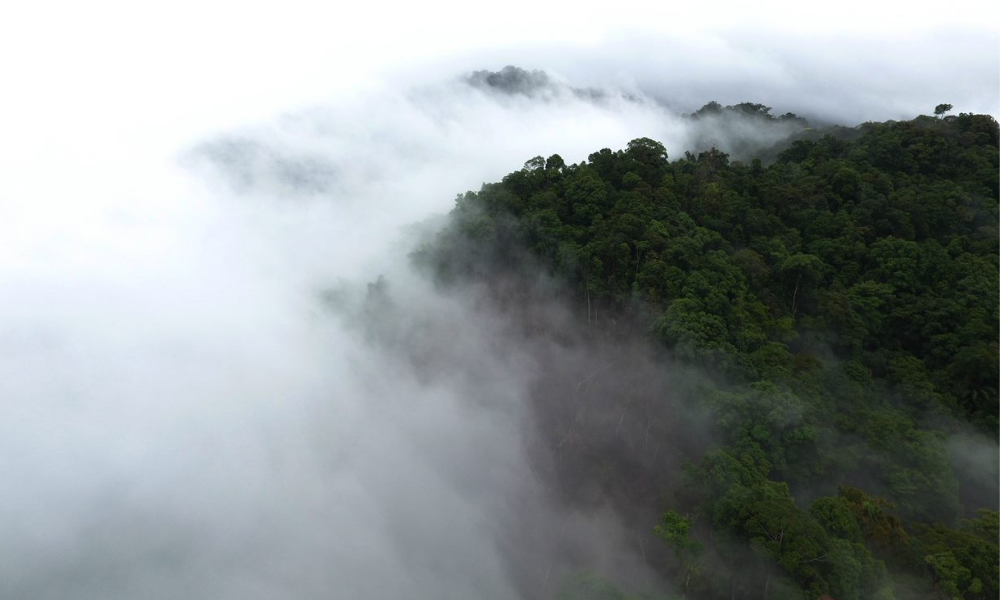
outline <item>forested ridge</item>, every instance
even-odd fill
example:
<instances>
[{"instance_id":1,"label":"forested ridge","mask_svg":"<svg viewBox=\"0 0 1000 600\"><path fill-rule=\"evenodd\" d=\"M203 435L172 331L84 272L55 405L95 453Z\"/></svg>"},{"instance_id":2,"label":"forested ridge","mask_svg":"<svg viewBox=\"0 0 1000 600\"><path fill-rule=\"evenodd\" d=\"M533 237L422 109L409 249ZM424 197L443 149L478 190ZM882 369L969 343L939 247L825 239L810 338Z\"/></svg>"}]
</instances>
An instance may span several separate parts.
<instances>
[{"instance_id":1,"label":"forested ridge","mask_svg":"<svg viewBox=\"0 0 1000 600\"><path fill-rule=\"evenodd\" d=\"M669 399L654 388L647 393L644 448L656 446L657 456L627 460L596 441L559 463L625 503L655 506L660 519L639 524L657 533L661 553L651 556L678 598L923 598L990 599L998 596L998 518L995 489L975 482L956 456L956 440L981 436L996 442L998 422L998 167L998 124L987 115L964 114L805 131L743 163L715 148L670 161L665 146L649 138L634 139L624 150L603 149L570 166L559 155L532 158L519 170L459 197L445 229L413 255L446 289L523 277L526 290L538 274L560 283L559 297L572 307L573 325L585 340L618 339L638 333L662 351L662 370L698 374L675 381ZM578 580L562 592L564 598L628 598L643 592L594 577ZM551 436L549 447L566 452L566 438L543 423L541 437ZM682 458L677 469L665 475L658 465L668 451ZM707 431L697 443L675 442L686 431ZM557 403L542 390L536 404ZM709 104L701 116L723 109Z\"/></svg>"}]
</instances>

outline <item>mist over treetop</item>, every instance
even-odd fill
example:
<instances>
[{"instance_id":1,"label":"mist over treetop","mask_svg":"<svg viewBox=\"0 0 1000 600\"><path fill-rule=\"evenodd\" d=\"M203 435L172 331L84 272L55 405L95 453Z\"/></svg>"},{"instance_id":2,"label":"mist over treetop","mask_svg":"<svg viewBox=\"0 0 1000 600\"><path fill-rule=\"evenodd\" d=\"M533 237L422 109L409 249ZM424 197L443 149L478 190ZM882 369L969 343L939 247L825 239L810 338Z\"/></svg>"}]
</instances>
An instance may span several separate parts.
<instances>
[{"instance_id":1,"label":"mist over treetop","mask_svg":"<svg viewBox=\"0 0 1000 600\"><path fill-rule=\"evenodd\" d=\"M543 70L529 71L509 64L497 72L486 70L473 71L465 80L474 87L508 95L521 95L529 97L545 98L567 92L580 99L595 102L601 102L616 97L633 102L643 102L642 98L629 93L592 87L580 88L553 79Z\"/></svg>"},{"instance_id":2,"label":"mist over treetop","mask_svg":"<svg viewBox=\"0 0 1000 600\"><path fill-rule=\"evenodd\" d=\"M79 3L14 3L0 22L4 101L0 116L0 284L1 476L11 484L0 497L0 597L57 600L310 598L552 600L639 597L801 598L803 573L816 575L806 596L852 597L851 582L884 593L883 558L897 598L974 597L992 590L981 566L991 561L992 503L996 495L996 440L961 412L985 404L990 349L974 343L993 318L974 298L995 293L983 259L990 223L934 254L926 233L955 214L970 231L981 214L963 177L993 168L988 152L967 152L962 130L955 147L938 143L953 114L997 111L996 23L985 0L907 7L855 3L800 6L620 3L611 9L519 1L485 5L178 2L156 7L113 0ZM741 180L766 184L766 211L740 213L760 227L834 195L857 203L833 224L852 234L831 244L878 259L850 288L829 290L837 271L829 250L794 245L819 238L800 223L777 233L787 249L724 247L733 236L708 222ZM523 215L485 218L474 197L456 217L472 230L444 287L407 260L411 249L446 226L456 193L493 181L528 191L537 181L554 186L517 196ZM839 349L800 352L819 293L854 343L912 321L912 358L893 352L846 361ZM680 209L640 248L644 223L627 215L665 171L675 176L673 200L704 201L703 215ZM878 138L866 167L855 141L887 119L908 120L942 102L940 118ZM567 270L555 273L547 250L526 246L520 222L531 216L529 232L559 225L556 253ZM610 285L602 270L618 260L620 281L628 284L635 250L642 291L660 289L662 303ZM604 170L575 183L580 212L563 213L565 183L581 163ZM795 314L712 313L731 296ZM881 239L911 209L914 246ZM720 340L713 361L678 356L707 338ZM587 256L563 241L579 228L599 242ZM957 291L958 299L923 292L925 275ZM710 99L722 107L714 116L690 117ZM757 156L766 181L741 176ZM672 301L673 286L704 303ZM908 410L907 399L946 411ZM830 229L830 219L817 210L815 227ZM635 228L639 238L605 236ZM779 120L788 110L810 121ZM810 486L824 472L831 485Z\"/></svg>"},{"instance_id":3,"label":"mist over treetop","mask_svg":"<svg viewBox=\"0 0 1000 600\"><path fill-rule=\"evenodd\" d=\"M592 400L558 384L556 362L541 369L532 403L541 423L539 453L552 457L557 492L571 503L602 496L634 524L660 497L668 509L656 531L674 551L675 561L661 572L695 598L759 597L914 598L941 592L964 598L988 598L997 593L996 482L987 483L965 465L970 460L997 475L998 369L998 125L989 115L923 116L914 120L806 130L796 115L774 118L764 105L710 103L691 117L696 120L728 113L793 124L802 130L772 153L772 163L732 161L718 147L670 161L666 146L650 138L635 139L623 150L603 149L572 165L557 155L533 158L498 182L460 196L447 227L414 255L446 289L481 286L510 313L559 338L577 329L584 346L605 347L608 361L591 367L604 393ZM668 358L647 359L679 374L692 367L709 375L692 386L658 382L632 359L614 360L638 335L656 342ZM541 294L531 283L541 273L560 283L548 293L570 308L570 319L539 324L530 308ZM702 429L708 424L708 448L671 432ZM651 457L663 442L669 459Z\"/></svg>"}]
</instances>

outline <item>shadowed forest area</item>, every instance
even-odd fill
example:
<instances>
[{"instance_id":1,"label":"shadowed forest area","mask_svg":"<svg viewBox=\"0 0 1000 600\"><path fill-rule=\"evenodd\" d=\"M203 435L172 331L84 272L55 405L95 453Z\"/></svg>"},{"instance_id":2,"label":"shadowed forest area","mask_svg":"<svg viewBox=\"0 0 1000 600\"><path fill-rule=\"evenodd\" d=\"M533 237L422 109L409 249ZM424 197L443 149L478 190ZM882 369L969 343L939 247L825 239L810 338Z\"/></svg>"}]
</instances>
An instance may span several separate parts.
<instances>
[{"instance_id":1,"label":"shadowed forest area","mask_svg":"<svg viewBox=\"0 0 1000 600\"><path fill-rule=\"evenodd\" d=\"M632 532L645 562L671 584L671 597L705 599L991 599L998 595L997 431L998 419L998 124L988 115L922 116L906 121L813 129L793 114L775 118L760 104L725 107L712 102L689 119L723 119L728 111L751 112L797 132L742 162L715 148L671 160L663 144L641 137L622 150L603 149L570 166L557 155L533 158L501 181L459 196L445 228L413 252L413 259L447 294L474 291L481 304L506 316L535 372L530 394L534 428L528 455L549 492L570 506L612 506ZM557 598L654 598L641 584L600 572L567 579ZM369 303L380 302L382 283L369 288ZM554 597L534 592L528 582L526 597Z\"/></svg>"}]
</instances>

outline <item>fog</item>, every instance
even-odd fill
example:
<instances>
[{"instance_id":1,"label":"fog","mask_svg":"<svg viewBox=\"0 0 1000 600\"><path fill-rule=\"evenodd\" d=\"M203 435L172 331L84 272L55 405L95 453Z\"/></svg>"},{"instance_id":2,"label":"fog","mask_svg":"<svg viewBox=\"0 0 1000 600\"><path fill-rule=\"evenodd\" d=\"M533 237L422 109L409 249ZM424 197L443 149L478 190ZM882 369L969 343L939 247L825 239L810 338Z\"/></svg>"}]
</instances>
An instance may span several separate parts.
<instances>
[{"instance_id":1,"label":"fog","mask_svg":"<svg viewBox=\"0 0 1000 600\"><path fill-rule=\"evenodd\" d=\"M22 240L29 251L4 275L2 379L8 383L8 416L3 426L4 475L18 483L4 498L4 588L13 597L354 597L517 598L526 580L554 593L561 570L557 547L572 545L574 562L624 572L640 551L633 538L617 548L615 517L609 512L578 514L552 506L527 458L526 389L532 378L531 360L501 339L506 326L462 298L442 298L409 269L410 225L448 210L457 192L501 175L537 153L561 151L569 160L654 130L663 140L681 134L676 120L654 103L614 97L597 103L556 89L548 102L481 89L459 76L410 90L386 90L359 103L299 112L192 141L160 172L122 173L139 192L133 202L112 202L89 229L53 219L73 236ZM402 329L431 319L401 347L387 347L368 337L358 312L368 284L384 273L404 309L376 317ZM429 352L439 367L414 366L412 343Z\"/></svg>"},{"instance_id":2,"label":"fog","mask_svg":"<svg viewBox=\"0 0 1000 600\"><path fill-rule=\"evenodd\" d=\"M483 289L444 295L412 268L407 255L464 191L498 179L536 155L559 154L570 164L603 147L618 149L637 136L658 139L675 158L706 139L684 116L710 100L759 102L825 122L908 117L950 101L957 111L997 111L996 31L946 15L939 30L916 27L886 37L868 29L843 55L836 31L823 41L807 40L787 23L760 37L729 22L717 31L684 31L678 22L666 38L623 17L549 36L558 21L551 11L515 35L512 15L489 14L512 31L477 39L482 23L457 32L406 12L429 29L410 35L395 21L386 27L414 48L373 51L384 37L347 36L350 18L324 27L303 16L278 18L265 52L254 29L220 33L240 13L220 4L194 20L187 45L154 30L158 18L179 29L193 9L157 16L104 5L72 27L73 9L48 30L44 11L29 14L1 47L11 97L0 118L6 136L0 143L0 378L5 419L0 422L0 475L8 485L0 498L0 596L14 598L550 598L565 574L588 568L653 589L670 589L647 565L658 559L649 527L640 532L597 493L588 505L562 504L531 400L541 385L563 385L574 393L607 355L526 335ZM678 459L638 442L641 423L615 415L592 414L591 428L617 421L613 434L642 459L669 469ZM528 69L514 86L491 85L489 75L512 63ZM631 376L643 380L650 351L639 345ZM535 307L555 324L570 318L560 305ZM260 31L269 31L268 12L242 14ZM106 13L134 28L99 24ZM727 131L708 137L724 146Z\"/></svg>"}]
</instances>

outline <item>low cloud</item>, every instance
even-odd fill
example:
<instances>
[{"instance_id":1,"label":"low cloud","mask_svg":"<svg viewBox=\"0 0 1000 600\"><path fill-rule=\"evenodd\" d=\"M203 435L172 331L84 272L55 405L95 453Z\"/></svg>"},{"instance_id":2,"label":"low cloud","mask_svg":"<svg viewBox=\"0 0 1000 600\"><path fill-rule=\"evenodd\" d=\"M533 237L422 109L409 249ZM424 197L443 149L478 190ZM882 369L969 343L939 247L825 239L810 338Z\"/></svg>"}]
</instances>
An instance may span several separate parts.
<instances>
[{"instance_id":1,"label":"low cloud","mask_svg":"<svg viewBox=\"0 0 1000 600\"><path fill-rule=\"evenodd\" d=\"M568 572L588 568L654 587L664 587L648 566L666 557L638 516L654 515L658 506L623 515L615 492L573 489L584 479L553 480L562 454L589 444L670 476L687 452L695 453L699 432L676 432L648 405L671 381L655 372L654 352L634 339L587 348L579 339L560 344L525 334L483 289L445 295L413 271L407 257L420 233L411 226L449 211L456 194L502 177L535 155L560 154L569 164L643 136L663 141L672 157L713 145L732 151L762 131L750 120L695 124L688 115L706 102L759 101L813 118L847 121L907 115L932 97L972 111L996 96L970 88L983 63L970 59L947 90L922 86L908 70L882 79L862 70L836 74L814 55L761 61L737 41L718 46L730 54L690 65L669 41L653 54L646 39L625 43L553 55L546 71L505 68L399 83L363 97L205 136L182 151L178 166L119 169L121 181L80 180L82 202L94 202L81 227L73 211L58 215L27 209L11 222L35 224L34 235L13 238L24 262L9 263L0 281L0 379L8 382L0 441L0 473L10 485L0 502L1 595L31 598L518 598L549 597ZM577 411L575 401L624 389L625 404ZM632 364L619 380L599 376L613 349ZM539 422L567 433L555 446L535 434ZM559 324L559 304L534 307ZM667 449L650 444L651 432L674 440ZM955 457L986 456L959 443ZM873 101L895 84L908 90ZM616 66L625 60L636 72L622 75ZM877 49L858 45L852 58ZM906 41L891 56L912 50ZM715 51L711 40L695 49ZM862 66L885 64L872 56Z\"/></svg>"}]
</instances>

